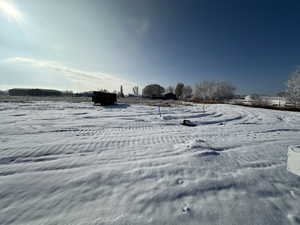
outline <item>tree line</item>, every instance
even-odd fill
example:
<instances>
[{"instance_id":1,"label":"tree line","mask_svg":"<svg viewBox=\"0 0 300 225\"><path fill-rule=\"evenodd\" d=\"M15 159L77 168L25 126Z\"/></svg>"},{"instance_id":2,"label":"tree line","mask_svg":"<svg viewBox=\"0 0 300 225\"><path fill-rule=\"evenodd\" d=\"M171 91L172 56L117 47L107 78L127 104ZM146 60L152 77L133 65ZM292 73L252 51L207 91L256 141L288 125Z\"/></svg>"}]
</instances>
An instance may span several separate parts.
<instances>
[{"instance_id":1,"label":"tree line","mask_svg":"<svg viewBox=\"0 0 300 225\"><path fill-rule=\"evenodd\" d=\"M172 95L177 99L185 99L208 100L218 101L223 100L229 99L235 96L236 87L229 82L225 81L203 81L192 87L181 82L174 86L169 86L165 88L158 84L152 84L145 86L142 90L142 96L152 98L160 98L165 96L172 97ZM71 91L62 91L47 89L31 89L16 88L6 91L0 91L0 95L25 96L27 95L32 96L63 96L86 97L91 97L94 93L91 91L82 92L78 93L74 93ZM284 97L292 104L298 106L300 102L300 66L292 74L288 80L286 84L286 89L278 94L278 96ZM132 94L127 95L129 96L140 96L139 87L135 86L132 90ZM120 86L120 92L114 91L119 97L124 97L123 86ZM262 100L259 95L252 95L254 100L255 99L258 101ZM108 92L107 90L101 89L100 91Z\"/></svg>"},{"instance_id":2,"label":"tree line","mask_svg":"<svg viewBox=\"0 0 300 225\"><path fill-rule=\"evenodd\" d=\"M201 100L218 101L230 99L235 96L236 87L229 82L225 81L202 81L194 86L193 89L190 85L186 85L182 83L178 83L175 87L173 86L169 86L165 88L158 84L151 84L146 86L142 91L142 96L151 98L155 97L161 97L166 94L171 93L178 99L192 99ZM300 66L291 75L286 83L286 89L277 95L281 97L285 97L288 102L295 105L295 106L299 106L300 102ZM259 101L259 100L263 101L260 95L255 94L251 96ZM137 97L138 93L134 92Z\"/></svg>"},{"instance_id":3,"label":"tree line","mask_svg":"<svg viewBox=\"0 0 300 225\"><path fill-rule=\"evenodd\" d=\"M282 94L286 97L288 97L286 98L297 107L300 102L300 68L297 68L296 70L289 79L287 83L287 88L285 93Z\"/></svg>"},{"instance_id":4,"label":"tree line","mask_svg":"<svg viewBox=\"0 0 300 225\"><path fill-rule=\"evenodd\" d=\"M236 89L232 84L226 81L204 81L196 85L193 89L190 85L186 85L183 83L179 83L175 86L177 87L169 86L165 88L158 84L152 84L148 85L143 89L142 94L143 97L157 98L162 97L167 94L173 94L178 99L192 99L207 100L211 100L215 101L229 99L233 97Z\"/></svg>"},{"instance_id":5,"label":"tree line","mask_svg":"<svg viewBox=\"0 0 300 225\"><path fill-rule=\"evenodd\" d=\"M57 90L47 89L30 89L14 88L9 90L8 93L11 96L62 96L63 94L63 92Z\"/></svg>"}]
</instances>

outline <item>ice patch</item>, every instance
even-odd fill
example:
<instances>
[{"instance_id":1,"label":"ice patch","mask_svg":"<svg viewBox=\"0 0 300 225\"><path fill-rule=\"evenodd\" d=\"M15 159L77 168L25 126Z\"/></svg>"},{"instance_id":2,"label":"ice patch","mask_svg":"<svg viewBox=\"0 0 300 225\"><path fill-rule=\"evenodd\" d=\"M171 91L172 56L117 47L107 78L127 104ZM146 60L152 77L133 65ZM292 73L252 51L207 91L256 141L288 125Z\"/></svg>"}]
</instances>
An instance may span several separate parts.
<instances>
[{"instance_id":1,"label":"ice patch","mask_svg":"<svg viewBox=\"0 0 300 225\"><path fill-rule=\"evenodd\" d=\"M300 176L300 146L289 146L288 155L287 166L287 170L292 173L296 175Z\"/></svg>"}]
</instances>

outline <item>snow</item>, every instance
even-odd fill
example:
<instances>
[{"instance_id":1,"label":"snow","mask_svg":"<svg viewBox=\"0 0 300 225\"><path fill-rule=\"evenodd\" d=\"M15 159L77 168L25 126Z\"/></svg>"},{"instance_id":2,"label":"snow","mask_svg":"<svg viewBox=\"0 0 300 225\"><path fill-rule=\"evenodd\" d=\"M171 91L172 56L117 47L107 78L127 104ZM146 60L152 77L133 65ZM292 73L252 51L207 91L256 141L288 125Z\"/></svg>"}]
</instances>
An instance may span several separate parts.
<instances>
[{"instance_id":1,"label":"snow","mask_svg":"<svg viewBox=\"0 0 300 225\"><path fill-rule=\"evenodd\" d=\"M214 224L218 225L247 224L251 225L300 224L300 177L288 163L293 161L293 165L299 165L299 152L289 150L289 146L299 146L300 138L300 114L296 112L286 112L228 105L208 105L204 113L202 105L161 108L162 117L159 116L157 107L138 105L122 105L107 107L94 106L89 103L43 102L30 103L0 103L0 224L40 225L69 224L91 225L160 224ZM184 119L188 119L195 123L197 127L187 127L179 124Z\"/></svg>"},{"instance_id":2,"label":"snow","mask_svg":"<svg viewBox=\"0 0 300 225\"><path fill-rule=\"evenodd\" d=\"M299 176L300 176L300 145L298 146L290 146L289 149L288 153L287 168L290 172L295 174Z\"/></svg>"}]
</instances>

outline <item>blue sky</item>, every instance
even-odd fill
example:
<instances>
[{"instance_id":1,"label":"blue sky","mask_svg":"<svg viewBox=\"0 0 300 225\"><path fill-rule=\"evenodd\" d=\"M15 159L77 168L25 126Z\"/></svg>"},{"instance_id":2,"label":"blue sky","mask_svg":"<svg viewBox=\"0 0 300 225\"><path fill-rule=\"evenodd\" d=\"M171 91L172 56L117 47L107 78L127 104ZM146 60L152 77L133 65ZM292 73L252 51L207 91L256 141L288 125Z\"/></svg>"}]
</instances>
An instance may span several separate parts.
<instances>
[{"instance_id":1,"label":"blue sky","mask_svg":"<svg viewBox=\"0 0 300 225\"><path fill-rule=\"evenodd\" d=\"M185 0L71 0L0 0L0 89L15 87L39 87L65 89L79 91L105 88L111 90L119 89L121 83L128 92L135 85L143 86L150 83L159 83L164 86L173 85L180 81L192 85L203 80L227 80L236 85L240 93L256 93L273 94L284 89L284 84L290 75L300 63L300 30L300 5L299 1L253 0L249 1L231 0Z\"/></svg>"}]
</instances>

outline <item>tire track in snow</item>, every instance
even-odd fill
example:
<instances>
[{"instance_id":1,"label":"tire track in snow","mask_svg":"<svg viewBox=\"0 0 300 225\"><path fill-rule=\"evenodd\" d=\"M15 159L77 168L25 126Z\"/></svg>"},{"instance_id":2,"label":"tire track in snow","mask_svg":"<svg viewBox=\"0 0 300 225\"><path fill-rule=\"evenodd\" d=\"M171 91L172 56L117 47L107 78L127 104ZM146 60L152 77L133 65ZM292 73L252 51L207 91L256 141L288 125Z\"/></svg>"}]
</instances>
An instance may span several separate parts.
<instances>
[{"instance_id":1,"label":"tire track in snow","mask_svg":"<svg viewBox=\"0 0 300 225\"><path fill-rule=\"evenodd\" d=\"M166 112L166 116L170 115L169 120L163 120L152 114L155 109L128 107L128 121L115 109L104 109L95 113L95 107L77 110L75 106L59 112L67 116L77 112L76 123L68 121L61 123L55 120L46 122L52 129L46 127L43 134L32 133L23 137L24 145L12 146L21 136L14 136L1 153L2 162L0 166L1 192L0 204L5 210L14 209L12 216L6 216L5 221L12 221L16 224L25 223L18 217L25 215L29 224L41 224L48 219L45 215L49 215L61 224L68 224L71 220L79 223L100 224L113 224L111 218L121 215L115 224L143 224L150 217L149 224L243 224L288 224L285 214L289 216L291 222L297 222L299 211L299 180L286 172L285 168L286 146L297 138L298 126L287 122L292 118L297 120L297 116L263 110L222 105L211 105L206 109L209 116L201 117L201 107L177 107ZM187 117L202 124L194 128L188 128L178 125L181 120ZM42 113L47 113L47 106L52 106L51 113L58 113L58 108L53 103L43 107ZM34 140L44 139L50 142L34 144ZM195 146L190 147L187 145L198 140ZM46 123L38 119L38 126ZM80 214L83 208L88 211L88 217L85 212ZM46 158L54 160L37 161ZM169 215L166 221L162 215ZM34 206L34 211L30 211L30 206ZM20 175L17 178L8 175ZM292 136L288 139L284 134ZM141 114L146 111L147 116ZM46 114L41 118L48 118Z\"/></svg>"}]
</instances>

